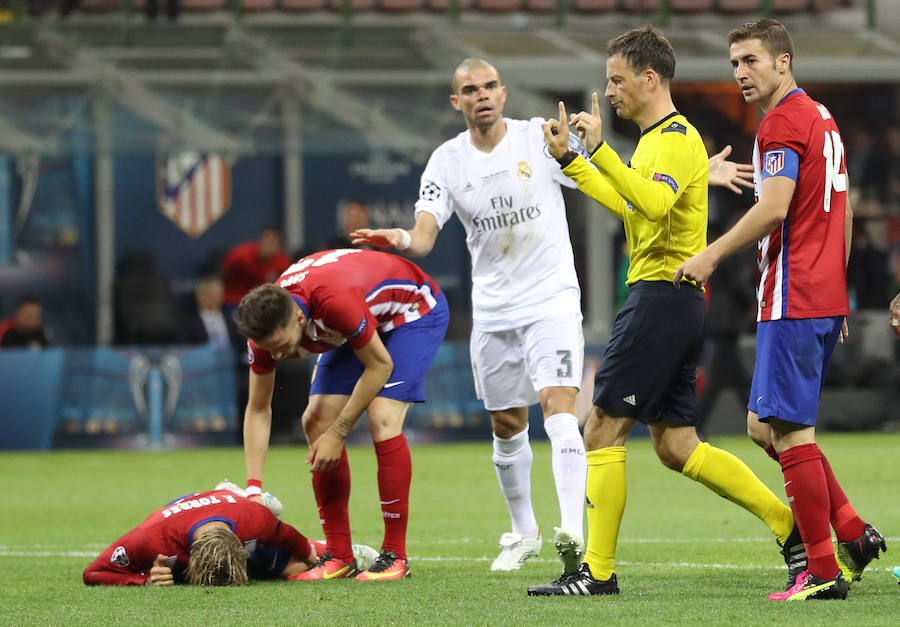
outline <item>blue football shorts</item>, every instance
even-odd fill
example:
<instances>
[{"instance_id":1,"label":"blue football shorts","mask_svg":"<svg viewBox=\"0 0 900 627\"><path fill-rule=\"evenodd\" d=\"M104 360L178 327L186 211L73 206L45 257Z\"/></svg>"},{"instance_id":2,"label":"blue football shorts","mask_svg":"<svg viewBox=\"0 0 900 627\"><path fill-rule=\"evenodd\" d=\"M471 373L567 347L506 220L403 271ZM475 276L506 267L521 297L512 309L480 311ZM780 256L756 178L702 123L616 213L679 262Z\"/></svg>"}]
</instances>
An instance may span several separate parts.
<instances>
[{"instance_id":1,"label":"blue football shorts","mask_svg":"<svg viewBox=\"0 0 900 627\"><path fill-rule=\"evenodd\" d=\"M445 335L449 321L449 308L445 297L442 291L438 297L436 306L420 319L404 324L384 334L379 334L394 363L393 373L377 396L407 402L423 402L425 398L424 377L431 365ZM350 395L365 367L356 356L350 344L346 344L320 355L312 376L310 395L321 394Z\"/></svg>"},{"instance_id":2,"label":"blue football shorts","mask_svg":"<svg viewBox=\"0 0 900 627\"><path fill-rule=\"evenodd\" d=\"M259 580L281 578L286 567L291 557L291 551L275 546L260 546L253 551L248 557L247 566L248 575L251 580Z\"/></svg>"},{"instance_id":3,"label":"blue football shorts","mask_svg":"<svg viewBox=\"0 0 900 627\"><path fill-rule=\"evenodd\" d=\"M756 360L748 405L748 409L758 414L760 420L766 422L770 417L808 426L815 426L820 394L825 376L844 318L838 317L803 319L787 319L759 322L757 326Z\"/></svg>"}]
</instances>

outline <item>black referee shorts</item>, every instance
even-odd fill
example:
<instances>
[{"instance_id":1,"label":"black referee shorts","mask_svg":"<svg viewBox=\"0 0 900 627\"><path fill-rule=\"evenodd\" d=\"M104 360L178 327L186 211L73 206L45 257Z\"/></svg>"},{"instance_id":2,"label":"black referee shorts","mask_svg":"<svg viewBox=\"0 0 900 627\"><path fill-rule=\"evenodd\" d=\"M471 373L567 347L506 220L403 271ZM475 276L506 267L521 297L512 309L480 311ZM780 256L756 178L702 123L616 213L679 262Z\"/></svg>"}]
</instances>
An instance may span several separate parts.
<instances>
[{"instance_id":1,"label":"black referee shorts","mask_svg":"<svg viewBox=\"0 0 900 627\"><path fill-rule=\"evenodd\" d=\"M696 369L703 345L706 305L702 290L684 282L679 289L670 282L655 282L639 281L631 286L623 308L617 315L611 335L595 377L594 404L610 416L634 418L645 424L660 421L691 426L695 424L696 386Z\"/></svg>"}]
</instances>

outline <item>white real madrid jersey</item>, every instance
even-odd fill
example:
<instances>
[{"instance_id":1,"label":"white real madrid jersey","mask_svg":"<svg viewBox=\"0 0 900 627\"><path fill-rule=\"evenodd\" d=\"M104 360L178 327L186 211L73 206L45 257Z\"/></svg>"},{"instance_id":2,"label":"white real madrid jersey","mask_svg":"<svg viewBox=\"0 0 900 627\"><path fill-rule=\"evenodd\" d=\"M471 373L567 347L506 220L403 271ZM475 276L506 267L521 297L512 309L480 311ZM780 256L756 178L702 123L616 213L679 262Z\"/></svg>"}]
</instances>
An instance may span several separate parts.
<instances>
[{"instance_id":1,"label":"white real madrid jersey","mask_svg":"<svg viewBox=\"0 0 900 627\"><path fill-rule=\"evenodd\" d=\"M574 183L564 175L546 148L541 127L544 119L534 118L528 121L504 119L508 132L490 153L481 152L471 144L469 130L442 144L431 156L421 178L419 198L415 207L416 216L424 211L434 215L440 228L456 212L466 231L467 244L472 260L473 327L482 331L498 331L519 327L553 315L580 311L580 294L560 183L573 188ZM577 138L572 136L573 147L577 150Z\"/></svg>"}]
</instances>

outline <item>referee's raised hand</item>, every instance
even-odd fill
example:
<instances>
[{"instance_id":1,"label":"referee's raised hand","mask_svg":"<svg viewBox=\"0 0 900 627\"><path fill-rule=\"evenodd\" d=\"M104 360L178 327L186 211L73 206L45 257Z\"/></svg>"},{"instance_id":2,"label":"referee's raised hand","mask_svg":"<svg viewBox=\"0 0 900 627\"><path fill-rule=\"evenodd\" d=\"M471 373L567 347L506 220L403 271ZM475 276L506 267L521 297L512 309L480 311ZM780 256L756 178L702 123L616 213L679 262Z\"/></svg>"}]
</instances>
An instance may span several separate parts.
<instances>
[{"instance_id":1,"label":"referee's raised hand","mask_svg":"<svg viewBox=\"0 0 900 627\"><path fill-rule=\"evenodd\" d=\"M599 97L597 92L592 92L591 113L583 111L576 114L572 114L569 119L569 124L574 125L579 134L581 142L588 153L592 153L602 142L602 128L603 122L600 114Z\"/></svg>"},{"instance_id":2,"label":"referee's raised hand","mask_svg":"<svg viewBox=\"0 0 900 627\"><path fill-rule=\"evenodd\" d=\"M559 100L559 119L550 118L542 124L542 128L547 146L550 153L554 158L559 159L569 151L568 140L569 142L569 130L566 122L567 118L565 106L563 102Z\"/></svg>"}]
</instances>

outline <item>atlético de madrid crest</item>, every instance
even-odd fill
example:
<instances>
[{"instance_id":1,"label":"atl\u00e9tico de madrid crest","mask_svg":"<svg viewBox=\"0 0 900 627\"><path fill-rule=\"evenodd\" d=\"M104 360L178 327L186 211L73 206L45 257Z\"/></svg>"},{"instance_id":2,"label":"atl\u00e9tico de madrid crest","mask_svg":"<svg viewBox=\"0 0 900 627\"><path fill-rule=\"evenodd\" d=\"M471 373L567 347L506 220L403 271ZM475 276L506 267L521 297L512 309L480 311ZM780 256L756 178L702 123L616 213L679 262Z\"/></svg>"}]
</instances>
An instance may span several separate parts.
<instances>
[{"instance_id":1,"label":"atl\u00e9tico de madrid crest","mask_svg":"<svg viewBox=\"0 0 900 627\"><path fill-rule=\"evenodd\" d=\"M157 202L163 213L188 235L195 238L201 235L227 211L231 203L231 164L220 155L186 151L162 156L157 159L156 174Z\"/></svg>"}]
</instances>

